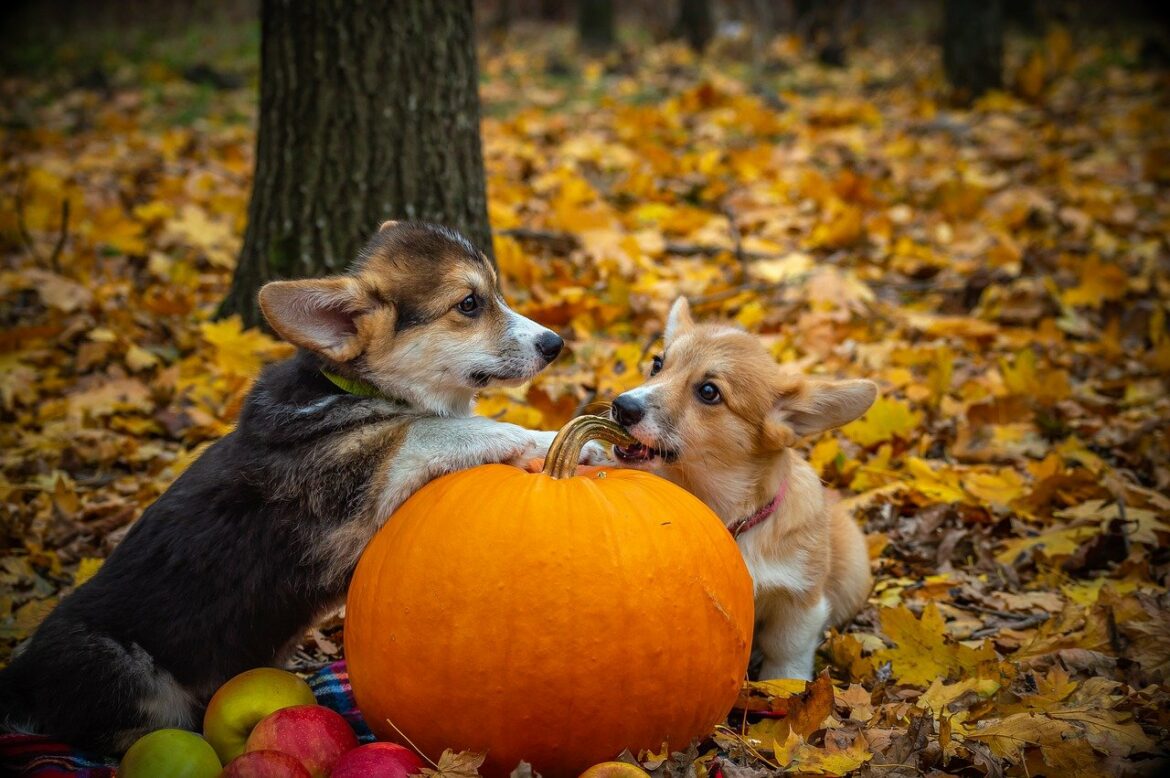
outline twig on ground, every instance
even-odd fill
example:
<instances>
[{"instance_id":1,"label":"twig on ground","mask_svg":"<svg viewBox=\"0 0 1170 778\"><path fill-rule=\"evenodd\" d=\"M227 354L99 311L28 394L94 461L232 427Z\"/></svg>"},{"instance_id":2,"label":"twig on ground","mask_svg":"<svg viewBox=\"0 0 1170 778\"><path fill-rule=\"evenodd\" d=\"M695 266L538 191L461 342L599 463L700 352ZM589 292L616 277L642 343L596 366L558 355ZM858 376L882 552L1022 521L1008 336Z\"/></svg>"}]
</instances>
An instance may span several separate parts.
<instances>
[{"instance_id":1,"label":"twig on ground","mask_svg":"<svg viewBox=\"0 0 1170 778\"><path fill-rule=\"evenodd\" d=\"M734 211L729 206L724 205L722 209L723 214L728 220L729 226L729 230L735 246L734 252L740 268L740 283L747 283L749 278L748 265L748 260L745 254L742 243L742 235L739 229Z\"/></svg>"},{"instance_id":2,"label":"twig on ground","mask_svg":"<svg viewBox=\"0 0 1170 778\"><path fill-rule=\"evenodd\" d=\"M507 229L494 230L496 235L511 237L521 240L526 240L548 244L553 250L562 253L568 253L580 247L580 241L573 233L523 228L511 228Z\"/></svg>"},{"instance_id":3,"label":"twig on ground","mask_svg":"<svg viewBox=\"0 0 1170 778\"><path fill-rule=\"evenodd\" d=\"M981 628L972 632L969 638L974 639L989 637L998 633L1001 629L1005 627L1016 630L1028 629L1040 625L1047 621L1050 617L1048 613L1039 612L1028 615L1025 619L1019 620L1014 620L1009 624L996 627L990 626Z\"/></svg>"},{"instance_id":4,"label":"twig on ground","mask_svg":"<svg viewBox=\"0 0 1170 778\"><path fill-rule=\"evenodd\" d=\"M59 265L58 261L68 236L68 228L70 216L70 202L68 198L64 198L62 201L59 233L58 238L50 255L49 260L50 267L55 271L59 271Z\"/></svg>"},{"instance_id":5,"label":"twig on ground","mask_svg":"<svg viewBox=\"0 0 1170 778\"><path fill-rule=\"evenodd\" d=\"M1027 629L1046 622L1050 617L1049 613L1043 611L1024 613L998 610L977 605L955 602L950 605L959 609L994 617L1010 623L998 626L985 626L971 632L970 639L984 638L995 634L1001 629L1005 627L1012 629Z\"/></svg>"},{"instance_id":6,"label":"twig on ground","mask_svg":"<svg viewBox=\"0 0 1170 778\"><path fill-rule=\"evenodd\" d=\"M56 273L60 270L58 261L68 235L68 228L70 216L70 202L68 198L62 199L59 233L51 253L47 259L41 255L29 230L25 218L24 198L22 193L18 192L15 196L15 206L17 221L18 233L25 248L37 264L49 266Z\"/></svg>"}]
</instances>

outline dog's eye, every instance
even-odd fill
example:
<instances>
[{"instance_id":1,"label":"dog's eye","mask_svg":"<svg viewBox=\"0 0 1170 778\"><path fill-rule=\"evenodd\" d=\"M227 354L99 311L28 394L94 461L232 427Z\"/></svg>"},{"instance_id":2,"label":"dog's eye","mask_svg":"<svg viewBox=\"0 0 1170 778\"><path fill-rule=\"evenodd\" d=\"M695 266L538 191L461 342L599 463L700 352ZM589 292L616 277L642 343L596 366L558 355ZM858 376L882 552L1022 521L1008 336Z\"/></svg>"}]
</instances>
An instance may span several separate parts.
<instances>
[{"instance_id":1,"label":"dog's eye","mask_svg":"<svg viewBox=\"0 0 1170 778\"><path fill-rule=\"evenodd\" d=\"M474 314L479 308L479 302L474 294L470 294L459 302L456 307L459 312L469 316Z\"/></svg>"},{"instance_id":2,"label":"dog's eye","mask_svg":"<svg viewBox=\"0 0 1170 778\"><path fill-rule=\"evenodd\" d=\"M704 403L712 405L717 404L721 401L721 394L718 388L712 382L705 382L698 387L696 391L698 398Z\"/></svg>"},{"instance_id":3,"label":"dog's eye","mask_svg":"<svg viewBox=\"0 0 1170 778\"><path fill-rule=\"evenodd\" d=\"M650 375L653 376L660 372L663 366L663 359L659 354L652 357L652 363L650 371Z\"/></svg>"}]
</instances>

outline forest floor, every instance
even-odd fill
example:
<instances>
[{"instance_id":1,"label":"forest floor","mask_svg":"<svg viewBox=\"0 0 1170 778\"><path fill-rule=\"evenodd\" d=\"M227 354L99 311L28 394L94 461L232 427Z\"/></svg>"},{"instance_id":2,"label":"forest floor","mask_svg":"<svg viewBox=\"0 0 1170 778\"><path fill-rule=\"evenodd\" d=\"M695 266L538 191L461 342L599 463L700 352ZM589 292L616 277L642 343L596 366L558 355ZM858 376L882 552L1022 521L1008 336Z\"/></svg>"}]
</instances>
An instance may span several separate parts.
<instances>
[{"instance_id":1,"label":"forest floor","mask_svg":"<svg viewBox=\"0 0 1170 778\"><path fill-rule=\"evenodd\" d=\"M1102 41L1059 28L1009 48L1010 88L961 111L947 106L937 50L922 40L876 39L850 50L847 68L823 68L793 40L778 39L754 64L734 57L748 47L724 44L702 60L673 44L593 61L569 57L555 34L484 47L482 64L483 130L496 254L516 309L566 334L567 353L529 387L485 395L480 412L548 429L642 381L669 303L686 294L701 317L725 317L760 335L778 360L818 373L876 379L881 396L865 418L810 442L806 451L819 474L853 506L868 535L877 584L866 611L823 645L816 683L755 683L726 724L687 756L645 759L662 773L721 767L731 777L781 769L814 774L1121 775L1154 772L1170 725L1170 324L1170 81L1139 65L1139 40ZM226 290L243 231L253 157L256 65L242 53L200 76L159 46L131 58L107 56L27 75L3 76L0 136L0 448L0 662L66 592L93 574L127 527L208 443L228 432L260 365L289 353L286 346L211 315ZM336 617L307 636L296 660L303 670L340 653L344 626Z\"/></svg>"}]
</instances>

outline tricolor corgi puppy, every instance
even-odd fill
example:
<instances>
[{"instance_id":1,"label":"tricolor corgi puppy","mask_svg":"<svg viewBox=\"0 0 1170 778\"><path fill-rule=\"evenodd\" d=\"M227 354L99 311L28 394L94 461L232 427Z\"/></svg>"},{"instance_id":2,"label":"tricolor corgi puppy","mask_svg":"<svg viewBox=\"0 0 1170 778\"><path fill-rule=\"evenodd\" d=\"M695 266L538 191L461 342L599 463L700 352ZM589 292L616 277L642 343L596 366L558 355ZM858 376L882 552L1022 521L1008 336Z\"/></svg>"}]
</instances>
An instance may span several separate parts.
<instances>
[{"instance_id":1,"label":"tricolor corgi puppy","mask_svg":"<svg viewBox=\"0 0 1170 778\"><path fill-rule=\"evenodd\" d=\"M661 475L698 496L719 516L736 539L755 584L756 621L753 654L763 654L759 677L811 679L815 652L827 627L847 623L865 603L872 583L864 535L851 517L830 509L819 476L792 448L800 439L844 424L864 414L876 396L876 384L866 380L833 381L808 378L783 371L755 337L725 324L694 324L686 300L681 298L672 307L665 328L665 353L654 358L651 376L645 384L616 398L610 412L640 443L614 449L619 463Z\"/></svg>"},{"instance_id":2,"label":"tricolor corgi puppy","mask_svg":"<svg viewBox=\"0 0 1170 778\"><path fill-rule=\"evenodd\" d=\"M525 462L546 452L553 435L472 415L475 392L490 384L515 384L532 378L558 355L564 343L555 333L511 311L504 301L493 265L459 233L436 225L387 223L375 234L349 274L321 279L270 282L260 290L260 305L273 329L300 349L294 357L266 368L247 398L236 429L208 449L145 511L94 577L62 601L0 676L0 728L45 734L100 751L122 751L144 732L166 727L196 728L210 695L227 679L249 668L278 664L312 622L341 603L361 551L375 532L410 494L438 475L486 463ZM596 444L587 453L587 460L603 453Z\"/></svg>"}]
</instances>

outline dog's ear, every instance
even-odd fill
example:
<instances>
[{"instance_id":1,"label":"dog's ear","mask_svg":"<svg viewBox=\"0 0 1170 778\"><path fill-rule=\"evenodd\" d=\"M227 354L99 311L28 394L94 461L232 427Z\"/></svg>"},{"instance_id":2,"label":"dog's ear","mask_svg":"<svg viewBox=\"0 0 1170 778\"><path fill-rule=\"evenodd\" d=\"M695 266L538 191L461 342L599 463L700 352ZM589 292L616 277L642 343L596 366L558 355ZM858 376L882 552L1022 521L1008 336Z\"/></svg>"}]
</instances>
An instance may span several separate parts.
<instances>
[{"instance_id":1,"label":"dog's ear","mask_svg":"<svg viewBox=\"0 0 1170 778\"><path fill-rule=\"evenodd\" d=\"M675 301L670 309L665 327L664 339L668 342L672 341L676 336L693 328L694 322L691 316L688 300L683 296L679 296Z\"/></svg>"},{"instance_id":2,"label":"dog's ear","mask_svg":"<svg viewBox=\"0 0 1170 778\"><path fill-rule=\"evenodd\" d=\"M872 381L860 379L837 381L817 379L802 379L794 381L789 378L779 383L773 407L768 416L765 431L769 440L778 448L792 445L800 438L817 434L846 424L864 414L876 397L877 387Z\"/></svg>"},{"instance_id":3,"label":"dog's ear","mask_svg":"<svg viewBox=\"0 0 1170 778\"><path fill-rule=\"evenodd\" d=\"M387 231L397 226L399 222L395 220L388 220L383 222L380 226L378 230L379 233Z\"/></svg>"},{"instance_id":4,"label":"dog's ear","mask_svg":"<svg viewBox=\"0 0 1170 778\"><path fill-rule=\"evenodd\" d=\"M327 278L269 282L259 291L259 301L262 312L273 329L287 341L320 354L338 362L348 361L359 355L365 346L356 318L364 309L362 292L357 280L348 276L335 276Z\"/></svg>"}]
</instances>

